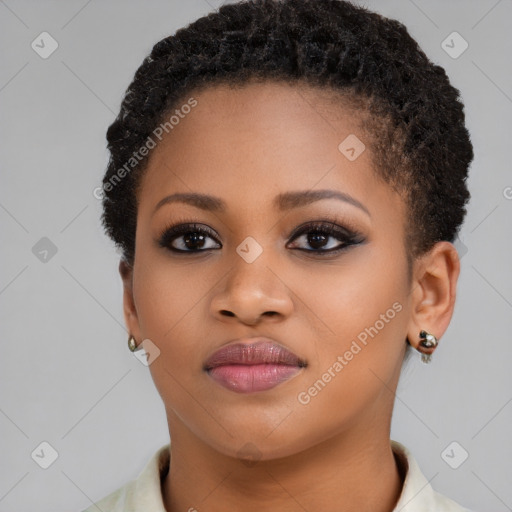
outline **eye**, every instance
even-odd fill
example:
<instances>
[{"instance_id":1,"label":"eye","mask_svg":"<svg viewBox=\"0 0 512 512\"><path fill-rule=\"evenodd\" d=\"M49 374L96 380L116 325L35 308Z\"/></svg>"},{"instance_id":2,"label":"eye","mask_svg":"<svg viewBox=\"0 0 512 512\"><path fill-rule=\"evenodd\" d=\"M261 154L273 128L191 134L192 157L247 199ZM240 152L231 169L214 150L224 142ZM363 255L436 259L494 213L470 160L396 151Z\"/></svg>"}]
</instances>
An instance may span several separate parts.
<instances>
[{"instance_id":1,"label":"eye","mask_svg":"<svg viewBox=\"0 0 512 512\"><path fill-rule=\"evenodd\" d=\"M306 224L301 226L295 230L291 237L294 246L290 247L306 252L315 253L320 255L337 253L351 246L362 243L364 239L363 235L352 230L338 225L332 222L321 221ZM308 244L311 249L305 248Z\"/></svg>"},{"instance_id":2,"label":"eye","mask_svg":"<svg viewBox=\"0 0 512 512\"><path fill-rule=\"evenodd\" d=\"M165 229L160 237L158 242L160 246L175 252L190 253L196 253L222 247L217 240L214 232L209 228L195 223L190 224L182 224L169 227Z\"/></svg>"},{"instance_id":3,"label":"eye","mask_svg":"<svg viewBox=\"0 0 512 512\"><path fill-rule=\"evenodd\" d=\"M364 242L364 238L362 234L329 221L319 221L304 224L298 227L290 236L291 242L288 247L317 255L335 254L352 246ZM158 240L159 246L175 253L199 253L222 248L222 244L218 241L216 233L209 227L196 223L183 223L176 225L172 225L164 229Z\"/></svg>"}]
</instances>

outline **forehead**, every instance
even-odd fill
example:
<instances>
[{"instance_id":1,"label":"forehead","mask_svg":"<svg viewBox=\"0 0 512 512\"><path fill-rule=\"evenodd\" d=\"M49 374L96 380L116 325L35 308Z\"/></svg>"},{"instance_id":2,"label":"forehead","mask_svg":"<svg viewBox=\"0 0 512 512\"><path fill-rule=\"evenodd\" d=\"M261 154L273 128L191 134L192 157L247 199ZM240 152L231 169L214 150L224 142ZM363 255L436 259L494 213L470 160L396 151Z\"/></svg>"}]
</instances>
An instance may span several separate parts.
<instances>
[{"instance_id":1,"label":"forehead","mask_svg":"<svg viewBox=\"0 0 512 512\"><path fill-rule=\"evenodd\" d=\"M339 130L341 126L335 124L340 121L346 128L359 126L366 112L361 109L362 102L352 94L334 90L327 87L314 86L303 82L289 83L282 80L268 81L253 79L243 84L217 84L204 87L192 92L177 103L176 108L193 96L198 103L187 118L195 118L196 124L195 128L207 128L212 127L226 129L234 126L245 135L251 131L254 135L265 132L269 135L276 135L283 126L289 128L290 123L296 124L292 134L295 138L301 135L312 137L312 131ZM182 126L182 131L186 131L187 126Z\"/></svg>"},{"instance_id":2,"label":"forehead","mask_svg":"<svg viewBox=\"0 0 512 512\"><path fill-rule=\"evenodd\" d=\"M158 202L165 193L180 192L199 192L225 198L227 203L241 207L251 201L271 204L271 199L280 192L318 188L334 188L343 192L370 200L380 200L391 193L391 189L375 176L369 142L360 124L365 114L354 107L349 98L331 90L302 84L295 85L279 82L265 82L233 87L224 84L193 91L174 106L175 112L192 98L196 103L192 109L183 109L178 120L152 151L140 190L140 208L143 214Z\"/></svg>"}]
</instances>

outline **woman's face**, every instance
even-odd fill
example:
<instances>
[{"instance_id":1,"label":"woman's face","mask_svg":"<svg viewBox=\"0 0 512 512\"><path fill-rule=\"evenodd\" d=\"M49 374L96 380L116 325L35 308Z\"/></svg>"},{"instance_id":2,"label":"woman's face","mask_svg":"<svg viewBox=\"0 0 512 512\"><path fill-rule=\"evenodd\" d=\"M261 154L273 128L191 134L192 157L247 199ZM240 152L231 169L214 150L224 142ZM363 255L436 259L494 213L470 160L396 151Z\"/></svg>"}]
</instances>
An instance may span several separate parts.
<instances>
[{"instance_id":1,"label":"woman's face","mask_svg":"<svg viewBox=\"0 0 512 512\"><path fill-rule=\"evenodd\" d=\"M253 84L234 90L219 85L195 94L196 106L180 110L179 120L152 152L140 191L133 276L133 298L137 319L130 329L138 341L149 339L160 352L150 365L151 374L165 404L172 438L192 436L225 455L269 459L297 453L338 434L364 436L380 431L386 433L404 352L411 307L406 252L404 244L406 213L403 200L373 172L370 147L353 112L331 102L320 89L294 87L278 83ZM269 389L245 393L220 385L204 368L205 362L215 351L237 339L259 336L273 339L307 363L305 367L295 369L292 377ZM212 195L216 200L196 204L162 199L175 193ZM168 227L196 223L179 234L161 239ZM334 232L321 234L313 223L333 223ZM291 195L331 190L327 197ZM341 247L340 252L320 252ZM222 202L223 208L210 208Z\"/></svg>"}]
</instances>

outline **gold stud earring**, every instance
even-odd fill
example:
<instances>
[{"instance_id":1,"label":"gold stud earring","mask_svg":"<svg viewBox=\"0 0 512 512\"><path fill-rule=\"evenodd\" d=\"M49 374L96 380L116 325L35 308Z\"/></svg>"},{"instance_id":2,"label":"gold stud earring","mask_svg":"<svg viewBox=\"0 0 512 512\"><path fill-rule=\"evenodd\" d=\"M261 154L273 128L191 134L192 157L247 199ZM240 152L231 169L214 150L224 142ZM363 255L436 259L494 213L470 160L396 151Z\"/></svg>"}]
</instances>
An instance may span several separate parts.
<instances>
[{"instance_id":1,"label":"gold stud earring","mask_svg":"<svg viewBox=\"0 0 512 512\"><path fill-rule=\"evenodd\" d=\"M420 341L417 349L421 354L421 358L422 362L427 363L431 363L432 355L436 348L438 344L438 340L433 334L426 332L428 331L421 330L419 334Z\"/></svg>"}]
</instances>

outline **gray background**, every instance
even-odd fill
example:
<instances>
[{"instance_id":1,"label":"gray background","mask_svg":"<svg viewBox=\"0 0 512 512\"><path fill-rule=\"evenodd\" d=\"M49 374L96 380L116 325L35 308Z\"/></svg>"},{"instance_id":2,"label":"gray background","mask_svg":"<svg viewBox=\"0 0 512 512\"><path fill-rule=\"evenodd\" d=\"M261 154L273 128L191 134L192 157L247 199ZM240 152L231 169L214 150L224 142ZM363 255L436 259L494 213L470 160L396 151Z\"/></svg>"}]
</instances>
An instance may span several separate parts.
<instances>
[{"instance_id":1,"label":"gray background","mask_svg":"<svg viewBox=\"0 0 512 512\"><path fill-rule=\"evenodd\" d=\"M164 409L147 369L127 350L121 300L122 287L117 271L118 255L100 227L100 202L93 197L93 189L99 185L106 165L105 132L118 110L121 98L135 71L154 43L221 4L212 0L163 1L52 1L0 0L0 34L3 52L0 70L1 134L1 165L0 216L3 244L0 277L1 394L0 399L0 511L80 511L137 475L154 451L169 440ZM462 269L455 315L430 366L424 365L416 357L405 367L397 393L391 436L410 448L433 487L471 509L486 511L512 510L512 446L510 435L512 415L511 356L512 273L510 269L512 190L510 159L512 110L511 37L512 2L508 0L453 1L383 0L363 4L404 22L432 60L445 67L454 85L461 89L476 155L469 182L472 198L461 236ZM41 58L30 46L43 30L49 32L60 46L48 59ZM48 469L42 469L30 455L44 440L54 447L59 456ZM457 59L446 54L441 42L456 30L470 45ZM466 449L470 457L455 470L440 455L453 440L458 443L450 457L456 461ZM42 248L49 246L46 236L58 251L43 258Z\"/></svg>"}]
</instances>

